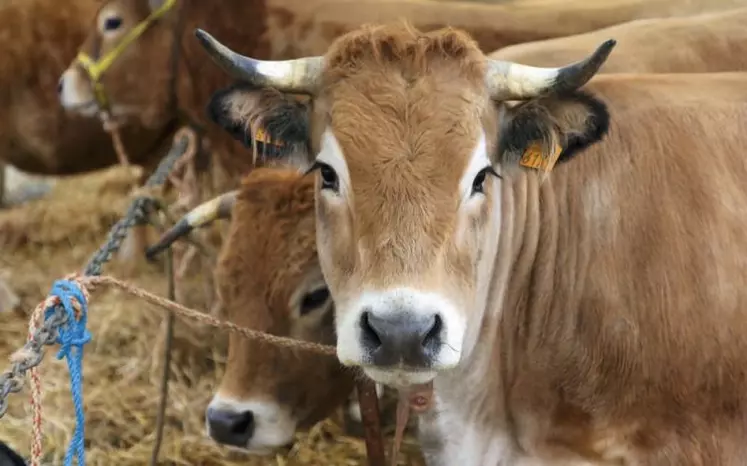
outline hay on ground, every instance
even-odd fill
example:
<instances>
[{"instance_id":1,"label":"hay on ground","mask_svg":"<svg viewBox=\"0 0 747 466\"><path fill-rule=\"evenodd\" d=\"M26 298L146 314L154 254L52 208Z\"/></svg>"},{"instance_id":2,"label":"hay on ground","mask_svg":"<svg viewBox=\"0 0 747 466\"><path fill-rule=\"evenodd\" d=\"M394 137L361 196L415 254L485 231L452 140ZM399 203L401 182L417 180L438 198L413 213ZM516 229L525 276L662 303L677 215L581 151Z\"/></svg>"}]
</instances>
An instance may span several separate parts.
<instances>
[{"instance_id":1,"label":"hay on ground","mask_svg":"<svg viewBox=\"0 0 747 466\"><path fill-rule=\"evenodd\" d=\"M165 313L118 291L94 292L89 315L89 327L94 339L84 348L84 394L86 421L87 462L91 465L148 465L154 438ZM133 173L119 167L84 176L61 180L55 187L51 196L20 207L0 212L0 276L5 276L22 301L22 311L0 314L0 326L3 330L0 342L0 359L4 370L11 353L25 342L30 310L45 297L54 280L79 269L105 238L106 232L127 208ZM365 465L365 447L362 439L345 436L338 420L327 420L299 437L299 441L289 454L275 457L253 458L217 445L205 437L203 412L222 373L226 342L225 334L177 319L165 433L159 464L220 466L239 465ZM74 418L66 364L55 359L56 348L49 348L42 366L45 464L61 464L74 427ZM28 390L10 397L10 410L0 421L0 438L26 457L30 449L31 415ZM139 263L131 282L153 292L165 295L166 283L161 264ZM423 464L416 447L407 439L399 464ZM114 262L105 267L106 274L121 276L119 265ZM188 305L195 307L197 300L191 296ZM199 282L200 276L188 279Z\"/></svg>"}]
</instances>

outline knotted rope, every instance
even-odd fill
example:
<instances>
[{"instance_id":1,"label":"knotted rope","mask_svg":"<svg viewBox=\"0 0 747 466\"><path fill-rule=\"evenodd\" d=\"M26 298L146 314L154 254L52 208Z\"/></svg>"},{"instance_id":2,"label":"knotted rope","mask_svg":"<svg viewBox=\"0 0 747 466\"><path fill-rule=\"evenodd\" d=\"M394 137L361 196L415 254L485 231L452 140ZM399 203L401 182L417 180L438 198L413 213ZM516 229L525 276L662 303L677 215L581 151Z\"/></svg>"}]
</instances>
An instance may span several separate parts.
<instances>
[{"instance_id":1,"label":"knotted rope","mask_svg":"<svg viewBox=\"0 0 747 466\"><path fill-rule=\"evenodd\" d=\"M66 358L71 379L71 391L76 419L76 426L64 460L65 466L72 465L73 457L77 457L79 466L85 465L84 437L85 415L83 408L82 389L82 348L92 337L86 328L87 320L87 304L89 297L88 290L75 279L71 277L55 282L47 298L34 309L29 326L29 342L39 326L39 321L43 313L45 321L54 317L58 305L63 308L67 319L59 328L54 341L62 346L56 358ZM31 457L31 466L39 466L42 456L42 426L41 383L37 366L30 369L32 381L31 399L33 423ZM21 349L12 356L11 360L23 360L25 351Z\"/></svg>"}]
</instances>

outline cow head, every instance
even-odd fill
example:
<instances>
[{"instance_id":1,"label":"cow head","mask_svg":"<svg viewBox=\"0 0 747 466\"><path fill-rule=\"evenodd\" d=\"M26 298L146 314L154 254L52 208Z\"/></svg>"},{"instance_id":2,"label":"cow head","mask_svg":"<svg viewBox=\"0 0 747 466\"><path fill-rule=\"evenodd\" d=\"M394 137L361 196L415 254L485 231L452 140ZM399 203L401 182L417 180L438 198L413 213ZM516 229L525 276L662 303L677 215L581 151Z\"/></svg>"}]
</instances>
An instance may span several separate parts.
<instances>
[{"instance_id":1,"label":"cow head","mask_svg":"<svg viewBox=\"0 0 747 466\"><path fill-rule=\"evenodd\" d=\"M58 86L59 99L65 109L86 116L93 116L105 106L117 119L136 118L147 127L161 126L163 122L171 118L171 88L175 72L172 61L172 52L177 35L177 10L179 6L175 0L110 0L103 3L96 15L91 31L80 48L78 56L64 72Z\"/></svg>"},{"instance_id":2,"label":"cow head","mask_svg":"<svg viewBox=\"0 0 747 466\"><path fill-rule=\"evenodd\" d=\"M577 89L593 77L610 52L615 41L604 42L589 58L563 68L539 68L487 59L467 35L451 29L422 33L406 26L364 27L339 38L325 56L284 62L263 62L236 54L200 30L198 37L216 62L236 78L255 86L311 94L308 142L315 156L317 243L322 270L336 304L337 354L343 364L361 366L373 380L394 386L429 382L440 372L456 367L473 346L485 312L495 263L510 258L496 257L507 208L501 200L514 181L544 176L546 170L601 139L607 130L608 114L603 103ZM225 108L224 121L237 117L234 126L244 123L231 109L240 104L242 93L218 94L211 106Z\"/></svg>"},{"instance_id":3,"label":"cow head","mask_svg":"<svg viewBox=\"0 0 747 466\"><path fill-rule=\"evenodd\" d=\"M216 271L217 286L228 320L240 326L276 335L320 343L334 344L333 303L320 269L315 242L314 179L288 168L257 168L244 178L240 189L207 202L186 215L154 250L158 250L196 226L202 225L219 216L232 216L228 237L223 245ZM218 442L258 453L267 453L291 443L297 428L308 427L326 417L346 400L353 387L353 372L341 366L335 357L287 349L230 334L225 371L219 386L206 412L207 433Z\"/></svg>"}]
</instances>

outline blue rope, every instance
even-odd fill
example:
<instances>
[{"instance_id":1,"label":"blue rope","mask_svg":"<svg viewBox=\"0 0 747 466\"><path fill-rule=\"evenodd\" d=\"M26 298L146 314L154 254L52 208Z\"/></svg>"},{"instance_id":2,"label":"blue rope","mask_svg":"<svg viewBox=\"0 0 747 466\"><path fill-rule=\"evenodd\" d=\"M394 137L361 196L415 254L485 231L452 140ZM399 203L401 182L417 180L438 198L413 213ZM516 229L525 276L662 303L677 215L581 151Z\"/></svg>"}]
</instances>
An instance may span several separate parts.
<instances>
[{"instance_id":1,"label":"blue rope","mask_svg":"<svg viewBox=\"0 0 747 466\"><path fill-rule=\"evenodd\" d=\"M83 346L91 340L91 333L86 329L87 317L87 303L85 297L77 283L67 280L58 280L53 285L50 295L60 297L61 305L67 314L68 319L65 325L60 327L57 342L62 346L56 358L61 359L66 358L71 380L71 391L75 413L76 423L74 433L64 459L64 466L72 466L74 454L77 458L79 466L85 466L84 432L85 416L83 408L82 381L82 368ZM81 305L80 319L76 319L75 312L72 301L74 297ZM53 305L45 310L45 320L51 317L55 310Z\"/></svg>"}]
</instances>

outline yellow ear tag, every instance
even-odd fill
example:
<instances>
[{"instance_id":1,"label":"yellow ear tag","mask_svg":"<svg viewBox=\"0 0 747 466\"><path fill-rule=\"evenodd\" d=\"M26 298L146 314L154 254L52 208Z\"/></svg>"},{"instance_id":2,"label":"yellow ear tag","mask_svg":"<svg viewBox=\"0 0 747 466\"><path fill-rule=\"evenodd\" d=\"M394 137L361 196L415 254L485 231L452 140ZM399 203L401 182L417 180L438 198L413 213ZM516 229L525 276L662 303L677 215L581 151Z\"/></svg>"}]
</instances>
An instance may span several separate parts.
<instances>
[{"instance_id":1,"label":"yellow ear tag","mask_svg":"<svg viewBox=\"0 0 747 466\"><path fill-rule=\"evenodd\" d=\"M254 137L255 141L278 146L282 146L285 144L281 141L273 141L263 128L257 128L256 132Z\"/></svg>"},{"instance_id":2,"label":"yellow ear tag","mask_svg":"<svg viewBox=\"0 0 747 466\"><path fill-rule=\"evenodd\" d=\"M559 144L555 143L552 154L548 156L544 156L541 144L537 143L529 145L521 158L520 163L523 166L547 172L551 171L557 161L562 150L562 148Z\"/></svg>"}]
</instances>

